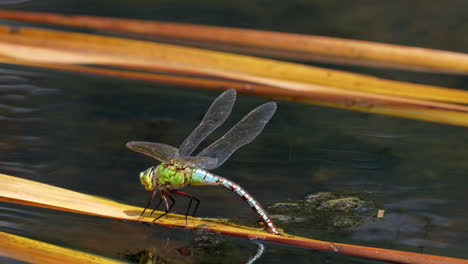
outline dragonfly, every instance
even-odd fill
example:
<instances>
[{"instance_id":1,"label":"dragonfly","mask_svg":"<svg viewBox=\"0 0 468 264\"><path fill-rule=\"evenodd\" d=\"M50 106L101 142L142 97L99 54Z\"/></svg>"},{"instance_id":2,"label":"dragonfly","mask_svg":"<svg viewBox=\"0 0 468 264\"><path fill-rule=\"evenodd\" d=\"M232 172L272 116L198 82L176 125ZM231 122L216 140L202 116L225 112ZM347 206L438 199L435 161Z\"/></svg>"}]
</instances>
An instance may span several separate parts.
<instances>
[{"instance_id":1,"label":"dragonfly","mask_svg":"<svg viewBox=\"0 0 468 264\"><path fill-rule=\"evenodd\" d=\"M236 89L228 89L214 100L200 123L182 143L178 149L167 144L139 141L130 141L125 145L130 149L158 160L160 164L149 168L139 174L140 181L145 189L152 192L151 197L141 214L140 219L152 202L157 192L160 192L160 201L151 214L151 216L164 200L165 212L154 219L153 223L170 211L176 202L171 194L177 194L189 198L189 204L185 215L186 219L193 201L197 202L192 215L193 217L200 203L199 199L179 190L187 185L216 185L224 187L235 193L245 200L262 221L267 232L275 234L280 234L276 226L257 200L252 197L244 188L230 180L210 172L219 167L239 148L249 143L258 136L274 114L277 108L275 102L269 102L259 106L250 112L226 133L223 136L194 156L190 156L201 142L227 119L231 112L236 98ZM169 205L168 198L172 204Z\"/></svg>"}]
</instances>

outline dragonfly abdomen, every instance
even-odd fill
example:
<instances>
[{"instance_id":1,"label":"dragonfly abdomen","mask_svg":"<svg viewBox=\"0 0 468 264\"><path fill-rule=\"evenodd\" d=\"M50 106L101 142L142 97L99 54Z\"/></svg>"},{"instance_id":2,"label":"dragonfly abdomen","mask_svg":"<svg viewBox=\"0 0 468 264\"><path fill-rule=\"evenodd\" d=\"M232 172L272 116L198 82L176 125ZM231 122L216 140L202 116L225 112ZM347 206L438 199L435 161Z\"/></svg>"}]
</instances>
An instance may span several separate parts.
<instances>
[{"instance_id":1,"label":"dragonfly abdomen","mask_svg":"<svg viewBox=\"0 0 468 264\"><path fill-rule=\"evenodd\" d=\"M265 226L267 231L274 234L279 234L278 230L266 212L261 206L258 201L253 198L248 192L239 185L227 179L217 175L213 174L202 169L195 169L190 180L185 184L196 185L218 185L223 186L229 189L239 195L242 199L246 201L249 205L262 220Z\"/></svg>"}]
</instances>

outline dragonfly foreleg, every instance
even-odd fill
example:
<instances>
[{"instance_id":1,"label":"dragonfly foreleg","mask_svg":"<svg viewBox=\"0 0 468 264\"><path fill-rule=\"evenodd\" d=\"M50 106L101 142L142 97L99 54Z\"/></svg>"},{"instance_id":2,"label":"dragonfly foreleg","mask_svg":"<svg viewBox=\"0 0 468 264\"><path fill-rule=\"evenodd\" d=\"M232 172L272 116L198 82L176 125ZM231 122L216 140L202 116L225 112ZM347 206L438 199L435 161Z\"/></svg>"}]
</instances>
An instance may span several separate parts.
<instances>
[{"instance_id":1,"label":"dragonfly foreleg","mask_svg":"<svg viewBox=\"0 0 468 264\"><path fill-rule=\"evenodd\" d=\"M164 200L166 207L166 209L164 213L157 217L152 221L153 223L159 219L160 218L164 216L169 213L169 212L173 207L175 205L175 201L173 197L167 192L165 191L161 191L161 196L162 200ZM167 201L167 196L171 200L171 204L170 207Z\"/></svg>"},{"instance_id":2,"label":"dragonfly foreleg","mask_svg":"<svg viewBox=\"0 0 468 264\"><path fill-rule=\"evenodd\" d=\"M138 220L140 220L144 213L150 205L154 198L156 193L156 191L153 191L150 199L142 212L139 217Z\"/></svg>"}]
</instances>

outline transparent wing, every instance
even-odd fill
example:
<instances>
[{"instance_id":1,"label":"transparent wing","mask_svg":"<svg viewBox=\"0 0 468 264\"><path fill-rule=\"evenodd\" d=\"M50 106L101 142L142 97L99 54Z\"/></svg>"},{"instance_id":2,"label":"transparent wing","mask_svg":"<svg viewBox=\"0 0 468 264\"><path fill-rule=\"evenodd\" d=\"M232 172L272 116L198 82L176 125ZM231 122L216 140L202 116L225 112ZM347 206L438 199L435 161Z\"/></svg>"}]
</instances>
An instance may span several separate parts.
<instances>
[{"instance_id":1,"label":"transparent wing","mask_svg":"<svg viewBox=\"0 0 468 264\"><path fill-rule=\"evenodd\" d=\"M179 162L183 165L187 165L204 169L207 169L217 165L217 158L203 157L178 157L173 159L173 161Z\"/></svg>"},{"instance_id":2,"label":"transparent wing","mask_svg":"<svg viewBox=\"0 0 468 264\"><path fill-rule=\"evenodd\" d=\"M131 150L153 157L161 162L166 162L178 155L178 149L168 145L157 143L138 141L131 141L125 144Z\"/></svg>"},{"instance_id":3,"label":"transparent wing","mask_svg":"<svg viewBox=\"0 0 468 264\"><path fill-rule=\"evenodd\" d=\"M229 89L223 93L217 98L213 102L205 115L203 119L200 123L190 135L184 140L179 149L179 156L189 156L202 141L211 133L225 121L231 112L236 96L236 89Z\"/></svg>"},{"instance_id":4,"label":"transparent wing","mask_svg":"<svg viewBox=\"0 0 468 264\"><path fill-rule=\"evenodd\" d=\"M249 113L222 137L200 152L196 157L206 157L217 158L217 164L213 167L205 168L208 169L213 169L222 165L237 149L250 142L260 133L276 111L276 103L270 102L256 108Z\"/></svg>"}]
</instances>

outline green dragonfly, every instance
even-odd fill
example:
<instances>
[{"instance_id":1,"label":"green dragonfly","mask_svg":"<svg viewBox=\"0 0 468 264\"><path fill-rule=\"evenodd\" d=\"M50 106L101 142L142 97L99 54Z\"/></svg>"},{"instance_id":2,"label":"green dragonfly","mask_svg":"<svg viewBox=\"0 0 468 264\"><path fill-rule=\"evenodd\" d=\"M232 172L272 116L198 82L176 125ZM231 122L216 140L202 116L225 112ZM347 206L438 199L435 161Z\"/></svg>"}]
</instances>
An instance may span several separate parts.
<instances>
[{"instance_id":1,"label":"green dragonfly","mask_svg":"<svg viewBox=\"0 0 468 264\"><path fill-rule=\"evenodd\" d=\"M186 213L187 218L193 200L197 203L192 215L194 216L200 202L197 198L178 190L187 185L217 185L225 187L242 197L262 220L267 231L276 234L280 233L266 212L257 201L245 190L240 186L232 181L207 171L219 167L238 149L253 140L262 130L276 111L276 102L268 102L256 108L250 112L224 135L195 156L190 156L199 144L210 134L225 121L230 114L236 97L236 89L229 89L216 98L200 123L184 141L178 149L171 146L159 143L136 141L127 142L126 146L132 150L152 157L161 162L161 164L151 167L139 174L140 181L146 190L152 191L151 198L140 216L141 217L150 205L159 189L160 195L160 201L156 208L164 201L166 208L165 212L153 220L153 222L168 213L174 205L175 201L171 194L176 194L188 197L190 201ZM169 207L168 197L172 201Z\"/></svg>"}]
</instances>

